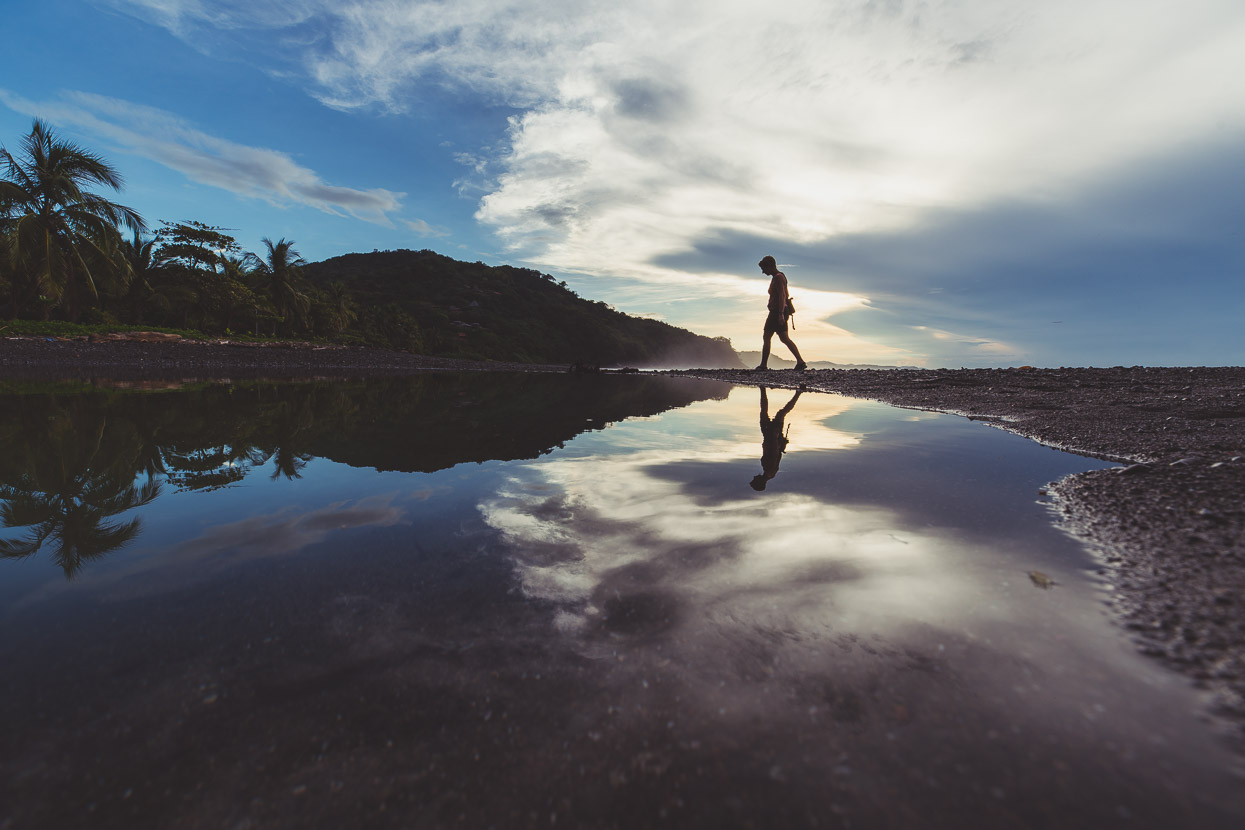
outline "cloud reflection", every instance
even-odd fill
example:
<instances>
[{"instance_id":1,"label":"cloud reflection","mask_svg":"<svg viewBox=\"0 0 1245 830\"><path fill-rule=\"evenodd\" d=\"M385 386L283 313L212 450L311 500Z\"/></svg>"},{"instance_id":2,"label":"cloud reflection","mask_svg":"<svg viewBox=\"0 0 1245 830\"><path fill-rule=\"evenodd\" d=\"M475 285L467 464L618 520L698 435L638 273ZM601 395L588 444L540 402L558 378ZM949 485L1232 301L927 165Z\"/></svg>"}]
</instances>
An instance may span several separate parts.
<instances>
[{"instance_id":1,"label":"cloud reflection","mask_svg":"<svg viewBox=\"0 0 1245 830\"><path fill-rule=\"evenodd\" d=\"M273 513L247 517L227 524L212 525L201 534L167 548L152 548L134 551L124 566L94 571L74 583L51 583L23 601L22 605L42 601L48 594L79 588L114 601L133 599L183 589L187 586L211 579L248 562L296 554L324 541L334 532L369 527L388 527L408 521L402 501L428 499L428 490L409 493L383 493L356 500L340 501L316 509L306 510L288 506Z\"/></svg>"},{"instance_id":2,"label":"cloud reflection","mask_svg":"<svg viewBox=\"0 0 1245 830\"><path fill-rule=\"evenodd\" d=\"M975 591L949 564L963 559L963 543L944 530L915 530L897 512L882 506L829 504L810 494L787 492L754 493L748 486L748 474L731 472L760 457L760 440L744 441L737 436L756 434L754 389L739 390L709 418L735 434L697 441L676 434L662 447L639 448L624 455L554 458L518 469L496 496L479 504L485 521L502 534L512 553L524 593L558 605L556 623L564 632L582 635L590 651L630 637L662 633L679 652L704 655L705 645L748 632L790 632L792 642L817 639L847 627L885 630L896 619L941 620L972 601ZM865 437L834 428L832 419L853 406L847 399L808 394L789 415L789 453L854 449ZM659 474L663 464L712 463L738 486L719 486L720 498L705 500L680 482Z\"/></svg>"},{"instance_id":3,"label":"cloud reflection","mask_svg":"<svg viewBox=\"0 0 1245 830\"><path fill-rule=\"evenodd\" d=\"M951 699L971 685L980 700L1010 700L1023 693L998 684L1016 671L1069 700L1080 699L1104 664L1135 674L1134 654L1118 647L1086 585L1077 583L1057 533L1037 515L1012 513L1004 522L982 517L1001 509L1022 511L1031 491L1010 480L1051 452L1034 444L1001 452L995 441L1021 441L983 428L974 448L958 442L959 423L938 415L916 425L912 414L832 396L804 395L788 416L789 442L782 472L763 493L747 486L761 461L756 388L739 388L726 401L700 404L692 415L669 413L656 422L622 424L612 438L618 454L558 454L521 466L479 508L485 522L499 533L525 596L552 606L552 622L570 649L611 665L612 683L633 706L643 707L651 678L664 678L706 711L774 719L773 700L800 701L791 712L825 713L847 688L884 723L891 703ZM1070 578L1064 592L1034 592L1024 573L1035 567L1049 567ZM926 485L920 455L932 455L934 467L946 466L933 492ZM918 477L918 487L878 488L878 481L902 480L911 466ZM774 393L775 405L786 402L786 391Z\"/></svg>"}]
</instances>

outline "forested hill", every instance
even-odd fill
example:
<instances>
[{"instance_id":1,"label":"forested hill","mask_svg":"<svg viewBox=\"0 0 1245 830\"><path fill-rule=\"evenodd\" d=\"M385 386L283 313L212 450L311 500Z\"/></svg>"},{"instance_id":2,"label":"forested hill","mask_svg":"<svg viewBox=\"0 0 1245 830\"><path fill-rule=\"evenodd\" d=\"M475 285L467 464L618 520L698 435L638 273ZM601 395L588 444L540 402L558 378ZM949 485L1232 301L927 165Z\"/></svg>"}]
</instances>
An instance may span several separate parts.
<instances>
[{"instance_id":1,"label":"forested hill","mask_svg":"<svg viewBox=\"0 0 1245 830\"><path fill-rule=\"evenodd\" d=\"M550 276L531 269L463 262L429 251L398 250L339 256L304 266L303 273L310 282L322 288L341 281L359 306L381 312L380 317L388 326L410 332L410 347L430 355L543 363L589 364L605 366L738 367L742 365L726 338L710 338L655 320L631 317L601 302L582 298Z\"/></svg>"}]
</instances>

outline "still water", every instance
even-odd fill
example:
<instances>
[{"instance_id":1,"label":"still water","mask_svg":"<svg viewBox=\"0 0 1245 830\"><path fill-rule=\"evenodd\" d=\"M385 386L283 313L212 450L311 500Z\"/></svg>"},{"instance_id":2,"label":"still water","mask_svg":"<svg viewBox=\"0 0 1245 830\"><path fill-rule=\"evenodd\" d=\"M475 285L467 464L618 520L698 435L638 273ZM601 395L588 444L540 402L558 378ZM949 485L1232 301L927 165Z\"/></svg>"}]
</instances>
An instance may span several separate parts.
<instances>
[{"instance_id":1,"label":"still water","mask_svg":"<svg viewBox=\"0 0 1245 830\"><path fill-rule=\"evenodd\" d=\"M965 420L835 396L658 377L444 374L361 383L201 384L155 389L11 385L0 399L0 632L0 827L742 826L1229 827L1243 819L1240 779L1188 683L1140 656L1108 618L1094 557L1058 530L1040 492L1047 481L1103 465Z\"/></svg>"}]
</instances>

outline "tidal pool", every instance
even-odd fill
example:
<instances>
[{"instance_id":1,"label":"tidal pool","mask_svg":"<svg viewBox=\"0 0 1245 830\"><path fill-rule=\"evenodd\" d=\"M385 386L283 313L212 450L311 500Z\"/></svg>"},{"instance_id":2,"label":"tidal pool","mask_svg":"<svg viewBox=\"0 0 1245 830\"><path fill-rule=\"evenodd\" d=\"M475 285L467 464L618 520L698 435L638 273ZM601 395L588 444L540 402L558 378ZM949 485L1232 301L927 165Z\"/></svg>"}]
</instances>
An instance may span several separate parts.
<instances>
[{"instance_id":1,"label":"tidal pool","mask_svg":"<svg viewBox=\"0 0 1245 830\"><path fill-rule=\"evenodd\" d=\"M1236 827L1245 815L1233 761L1186 681L1142 657L1107 616L1095 558L1057 528L1040 490L1064 474L1103 466L967 420L840 397L664 377L442 374L365 382L193 384L146 390L11 384L0 398L0 623L0 827L729 826Z\"/></svg>"}]
</instances>

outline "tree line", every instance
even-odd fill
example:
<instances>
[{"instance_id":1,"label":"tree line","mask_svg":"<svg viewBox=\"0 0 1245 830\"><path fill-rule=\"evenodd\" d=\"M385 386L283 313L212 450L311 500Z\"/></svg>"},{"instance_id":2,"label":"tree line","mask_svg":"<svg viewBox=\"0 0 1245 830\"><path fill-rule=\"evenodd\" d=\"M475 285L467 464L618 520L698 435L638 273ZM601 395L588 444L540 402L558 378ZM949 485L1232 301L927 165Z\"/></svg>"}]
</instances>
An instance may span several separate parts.
<instances>
[{"instance_id":1,"label":"tree line","mask_svg":"<svg viewBox=\"0 0 1245 830\"><path fill-rule=\"evenodd\" d=\"M13 319L178 328L210 333L341 339L391 346L391 338L377 332L388 322L382 314L361 314L345 285L311 286L301 276L306 262L289 239L264 239L264 252L245 252L227 229L192 220L159 222L154 228L135 210L108 198L123 187L123 176L102 157L57 135L45 122L35 118L30 132L13 151L0 145L0 307ZM410 334L392 339L409 346Z\"/></svg>"},{"instance_id":2,"label":"tree line","mask_svg":"<svg viewBox=\"0 0 1245 830\"><path fill-rule=\"evenodd\" d=\"M117 170L100 156L56 135L43 121L37 119L14 153L0 145L0 305L12 319L195 330L210 335L243 335L324 340L443 356L521 362L651 365L742 366L726 338L708 338L657 320L631 317L599 301L586 300L549 275L529 269L460 262L431 251L390 251L343 255L318 263L307 263L289 240L264 238L261 253L245 252L228 229L192 220L159 222L153 230L137 211L100 194L120 191L123 181Z\"/></svg>"}]
</instances>

